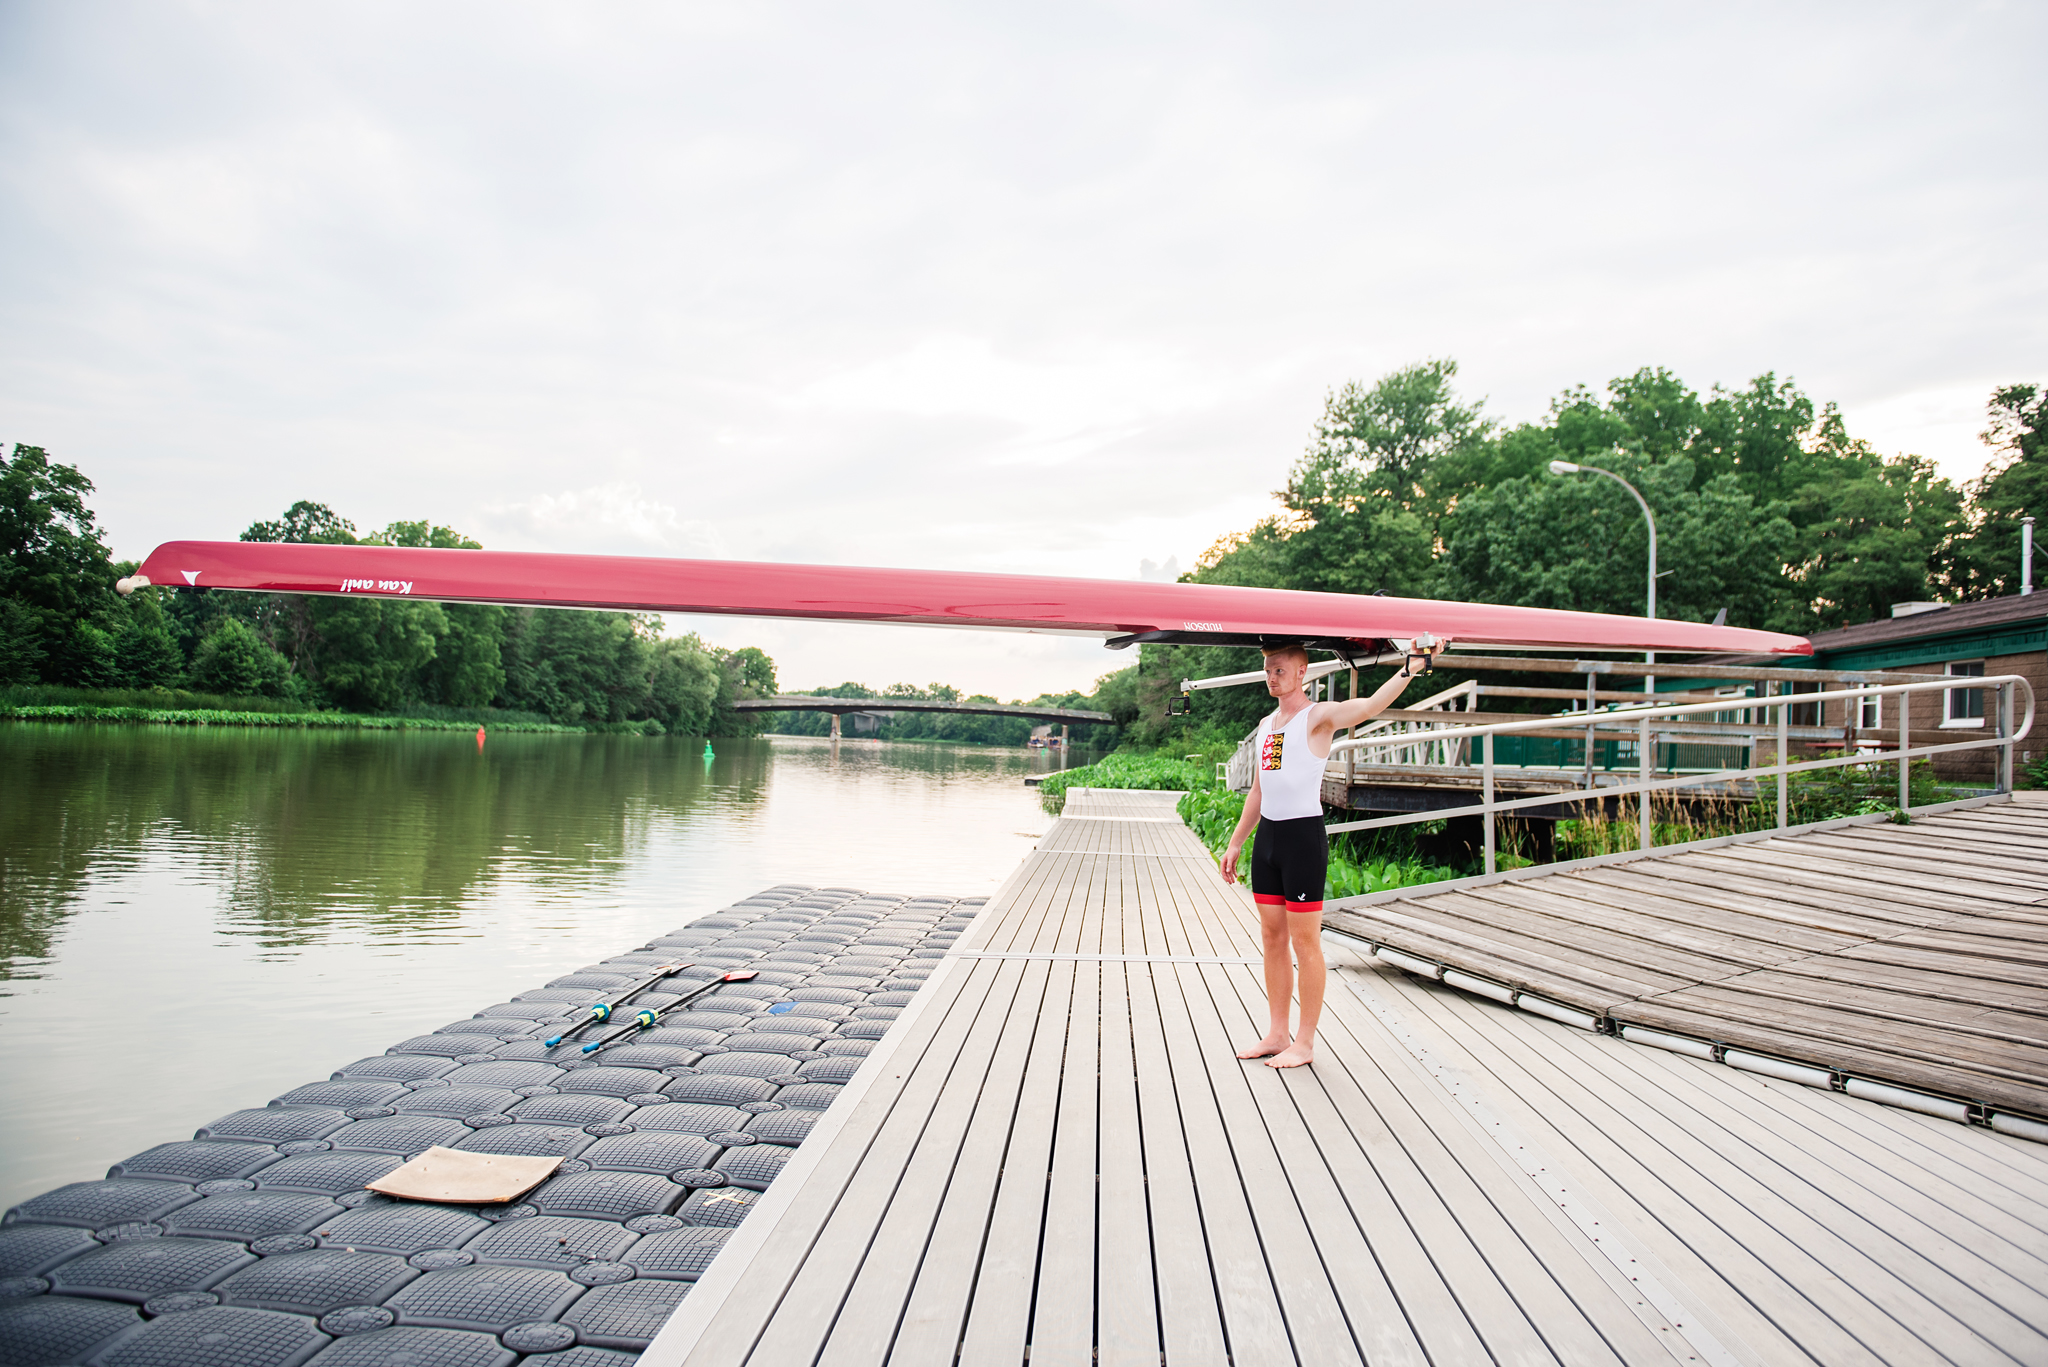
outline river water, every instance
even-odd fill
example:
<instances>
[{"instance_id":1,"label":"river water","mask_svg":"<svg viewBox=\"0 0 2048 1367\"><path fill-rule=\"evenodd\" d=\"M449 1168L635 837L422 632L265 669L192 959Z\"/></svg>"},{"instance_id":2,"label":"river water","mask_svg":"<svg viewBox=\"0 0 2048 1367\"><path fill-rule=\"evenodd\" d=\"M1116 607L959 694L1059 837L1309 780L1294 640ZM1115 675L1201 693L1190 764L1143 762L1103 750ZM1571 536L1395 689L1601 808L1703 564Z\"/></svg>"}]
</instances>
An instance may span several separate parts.
<instances>
[{"instance_id":1,"label":"river water","mask_svg":"<svg viewBox=\"0 0 2048 1367\"><path fill-rule=\"evenodd\" d=\"M1058 763L1041 751L773 737L719 742L707 761L701 739L495 734L480 751L472 734L285 731L0 723L0 1209L61 1183L101 1177L109 1164L494 1003L765 887L785 882L960 896L990 893L1012 872L1047 823L1024 776Z\"/></svg>"}]
</instances>

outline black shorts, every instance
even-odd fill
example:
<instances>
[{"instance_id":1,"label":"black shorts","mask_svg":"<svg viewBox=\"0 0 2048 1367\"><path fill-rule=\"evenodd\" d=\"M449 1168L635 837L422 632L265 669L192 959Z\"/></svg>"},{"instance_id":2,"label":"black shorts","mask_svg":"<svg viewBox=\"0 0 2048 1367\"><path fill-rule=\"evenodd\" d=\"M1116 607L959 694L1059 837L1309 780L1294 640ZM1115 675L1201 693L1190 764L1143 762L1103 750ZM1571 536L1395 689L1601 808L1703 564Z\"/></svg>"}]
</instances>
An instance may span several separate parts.
<instances>
[{"instance_id":1,"label":"black shorts","mask_svg":"<svg viewBox=\"0 0 2048 1367\"><path fill-rule=\"evenodd\" d=\"M1262 820L1257 828L1252 852L1250 880L1255 903L1262 905L1286 905L1292 912L1313 912L1322 910L1328 859L1328 839L1323 817L1315 816L1284 820Z\"/></svg>"}]
</instances>

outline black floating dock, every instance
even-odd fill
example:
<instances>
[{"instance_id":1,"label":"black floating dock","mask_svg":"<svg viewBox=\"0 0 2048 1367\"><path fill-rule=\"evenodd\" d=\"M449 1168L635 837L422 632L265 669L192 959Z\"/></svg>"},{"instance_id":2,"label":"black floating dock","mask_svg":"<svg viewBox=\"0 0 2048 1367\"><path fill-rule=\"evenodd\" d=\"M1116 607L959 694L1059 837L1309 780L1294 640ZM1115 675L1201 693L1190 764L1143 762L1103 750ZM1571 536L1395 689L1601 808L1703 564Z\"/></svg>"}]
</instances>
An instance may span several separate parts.
<instances>
[{"instance_id":1,"label":"black floating dock","mask_svg":"<svg viewBox=\"0 0 2048 1367\"><path fill-rule=\"evenodd\" d=\"M638 1356L984 901L780 886L378 1055L113 1165L105 1179L62 1187L13 1207L0 1221L0 1364L81 1364L97 1367L507 1367L527 1359L551 1367L619 1367ZM558 1172L515 1204L484 1207L398 1201L364 1186L434 1145L487 1153L562 1156ZM724 987L640 1037L583 1061L574 1042L549 1050L542 1042L660 964L692 959L670 994L647 992L635 1005L660 1006L732 969L755 968L758 977Z\"/></svg>"}]
</instances>

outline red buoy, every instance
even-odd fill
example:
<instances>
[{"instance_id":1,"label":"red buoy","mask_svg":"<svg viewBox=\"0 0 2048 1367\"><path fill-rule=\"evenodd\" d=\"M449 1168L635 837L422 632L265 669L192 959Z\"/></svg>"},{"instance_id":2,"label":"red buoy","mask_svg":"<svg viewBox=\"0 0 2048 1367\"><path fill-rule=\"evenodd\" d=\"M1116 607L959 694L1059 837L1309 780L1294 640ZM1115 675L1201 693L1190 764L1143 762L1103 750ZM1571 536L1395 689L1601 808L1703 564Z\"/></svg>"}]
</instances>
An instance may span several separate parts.
<instances>
[{"instance_id":1,"label":"red buoy","mask_svg":"<svg viewBox=\"0 0 2048 1367\"><path fill-rule=\"evenodd\" d=\"M477 729L476 738L477 746L480 751L484 748L485 742L485 729L481 726Z\"/></svg>"}]
</instances>

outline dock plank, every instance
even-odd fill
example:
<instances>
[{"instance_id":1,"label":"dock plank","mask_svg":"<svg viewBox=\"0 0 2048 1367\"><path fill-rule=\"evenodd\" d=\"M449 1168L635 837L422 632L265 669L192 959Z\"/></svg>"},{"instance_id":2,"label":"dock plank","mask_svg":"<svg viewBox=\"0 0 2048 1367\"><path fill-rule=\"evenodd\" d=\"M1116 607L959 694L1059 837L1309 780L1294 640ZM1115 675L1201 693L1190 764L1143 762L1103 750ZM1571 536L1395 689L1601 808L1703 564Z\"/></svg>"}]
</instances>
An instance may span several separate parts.
<instances>
[{"instance_id":1,"label":"dock plank","mask_svg":"<svg viewBox=\"0 0 2048 1367\"><path fill-rule=\"evenodd\" d=\"M1700 1360L1632 1272L1349 991L1333 983L1314 1066L1283 1073L1233 1055L1264 1023L1255 910L1172 813L1173 795L1080 790L871 1057L839 1123L728 1268L724 1254L641 1361L648 1367L1186 1365L1651 1363ZM1701 1065L1734 1081L1699 1091L1678 1060L1420 984L1336 947L1337 974L1368 974L1606 1206L1731 1363L1970 1361L2047 1359L2048 1163L2022 1142L1900 1113ZM1785 880L1767 860L1646 875L1654 860L1561 877L1524 902L1513 883L1404 898L1349 917L1416 954L1508 973L1543 994L1677 1030L1744 1029L1831 1052L1831 1065L1934 1091L1959 1080L2001 1106L2041 1089L2023 1064L2048 988L1996 975L2027 936L1874 874L1870 900ZM1839 1142L1792 1142L1787 1127Z\"/></svg>"},{"instance_id":2,"label":"dock plank","mask_svg":"<svg viewBox=\"0 0 2048 1367\"><path fill-rule=\"evenodd\" d=\"M1097 1313L1095 1355L1102 1367L1157 1367L1162 1351L1160 1318L1153 1274L1155 1252L1152 1222L1147 1206L1147 1179L1138 1089L1131 978L1151 975L1149 965L1104 964L1100 997L1100 1049L1097 1063L1099 1174L1094 1215L1098 1251L1094 1297Z\"/></svg>"},{"instance_id":3,"label":"dock plank","mask_svg":"<svg viewBox=\"0 0 2048 1367\"><path fill-rule=\"evenodd\" d=\"M1610 1062L1615 1050L1566 1027L1542 1030L1547 1046L1520 1032L1504 1036L1472 1030L1469 1020L1486 1012L1466 1010L1419 986L1402 994L1404 1006L1427 1016L1476 1067L1514 1082L1491 1092L1533 1133L1546 1135L1545 1154L1587 1153L1597 1161L1573 1165L1572 1174L1580 1182L1597 1183L1610 1165L1638 1169L1624 1196L1602 1184L1603 1204L1625 1211L1635 1195L1662 1191L1655 1207L1668 1224L1701 1241L1696 1251L1745 1270L1737 1283L1772 1306L1772 1318L1789 1317L1803 1339L1834 1342L1836 1354L1821 1361L1850 1360L1870 1354L1884 1361L1994 1361L1992 1349L1958 1313L1985 1309L1979 1297L1950 1278L1930 1297L1900 1273L1906 1263L1918 1275L1944 1276L1907 1248L1888 1249L1892 1262L1870 1250L1873 1242L1897 1242L1890 1230L1863 1228L1858 1239L1841 1226L1858 1223L1779 1160L1797 1158L1781 1140L1757 1146L1758 1131L1728 1132L1710 1107L1676 1102L1669 1087L1627 1089L1633 1104L1619 1108L1584 1080L1584 1070ZM1892 1228L1926 1234L1886 1213ZM1737 1311L1723 1299L1714 1309L1733 1318ZM1668 1239L1651 1239L1652 1246L1668 1257Z\"/></svg>"},{"instance_id":4,"label":"dock plank","mask_svg":"<svg viewBox=\"0 0 2048 1367\"><path fill-rule=\"evenodd\" d=\"M2041 1118L2048 1117L2048 875L2048 809L2007 805L1901 825L1869 823L1693 850L1546 876L1411 892L1398 899L1331 909L1331 927L1613 1020L1680 1033ZM1981 843L1953 853L1949 825L1985 811L2022 813L2003 822L1999 860L1986 864Z\"/></svg>"}]
</instances>

